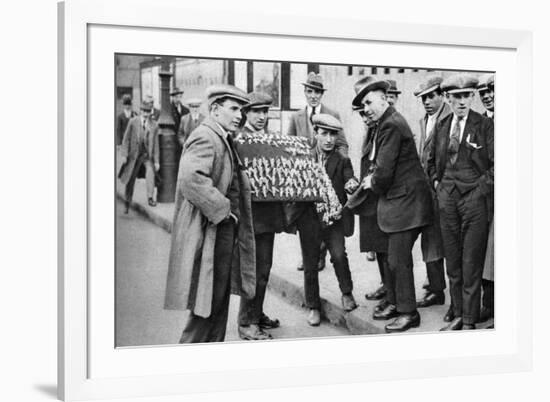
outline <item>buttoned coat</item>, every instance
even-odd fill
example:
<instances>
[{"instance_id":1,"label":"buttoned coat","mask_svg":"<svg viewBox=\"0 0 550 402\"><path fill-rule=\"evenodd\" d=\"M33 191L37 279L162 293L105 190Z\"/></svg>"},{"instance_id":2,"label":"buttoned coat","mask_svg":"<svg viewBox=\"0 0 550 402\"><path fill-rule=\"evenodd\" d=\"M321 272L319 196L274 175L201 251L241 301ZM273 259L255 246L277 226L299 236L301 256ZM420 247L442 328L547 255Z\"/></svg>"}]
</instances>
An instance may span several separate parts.
<instances>
[{"instance_id":1,"label":"buttoned coat","mask_svg":"<svg viewBox=\"0 0 550 402\"><path fill-rule=\"evenodd\" d=\"M421 166L415 144L414 138L409 126L401 114L390 105L379 120L374 144L377 150L371 188L379 197L377 209L378 224L384 232L391 233L403 231L428 225L433 222L433 210L432 197L427 178Z\"/></svg>"},{"instance_id":2,"label":"buttoned coat","mask_svg":"<svg viewBox=\"0 0 550 402\"><path fill-rule=\"evenodd\" d=\"M419 122L420 128L420 136L418 146L417 148L421 163L427 173L427 163L428 155L433 137L433 133L437 124L447 116L452 113L450 106L446 103L443 103L442 107L441 107L436 116L436 120L430 133L426 133L426 126L428 119L428 114L421 118Z\"/></svg>"},{"instance_id":3,"label":"buttoned coat","mask_svg":"<svg viewBox=\"0 0 550 402\"><path fill-rule=\"evenodd\" d=\"M254 297L256 285L255 245L251 214L251 194L249 182L238 158L234 159L226 134L215 121L208 116L197 129L193 131L184 145L179 168L172 233L165 302L165 309L190 310L196 315L207 318L211 313L214 277L214 250L216 242L217 225L230 214L230 201L226 196L232 181L233 169L237 169L240 181L240 217L232 270L232 292L248 298Z\"/></svg>"},{"instance_id":4,"label":"buttoned coat","mask_svg":"<svg viewBox=\"0 0 550 402\"><path fill-rule=\"evenodd\" d=\"M151 119L146 119L145 132L143 132L141 116L137 116L130 119L123 138L121 149L121 157L126 158L126 163L122 165L119 171L119 177L122 183L126 185L130 179L139 155L139 139L144 138L149 161L152 163L159 163L159 140L158 135L159 129L157 123Z\"/></svg>"},{"instance_id":5,"label":"buttoned coat","mask_svg":"<svg viewBox=\"0 0 550 402\"><path fill-rule=\"evenodd\" d=\"M312 125L307 112L307 108L304 108L291 115L290 123L286 134L296 136L302 136L311 139L314 145L316 143ZM349 147L343 129L339 134L336 141L336 149L345 156L347 156ZM339 113L327 107L323 104L321 104L318 114L328 114L340 120L340 116Z\"/></svg>"}]
</instances>

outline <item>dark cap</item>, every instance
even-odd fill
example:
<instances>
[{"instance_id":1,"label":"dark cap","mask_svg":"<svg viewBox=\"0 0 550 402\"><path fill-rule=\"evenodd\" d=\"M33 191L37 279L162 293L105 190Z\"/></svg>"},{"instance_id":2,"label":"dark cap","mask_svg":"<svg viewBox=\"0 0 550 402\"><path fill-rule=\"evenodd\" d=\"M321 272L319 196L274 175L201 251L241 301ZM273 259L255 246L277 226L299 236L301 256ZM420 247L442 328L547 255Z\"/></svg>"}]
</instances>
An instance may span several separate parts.
<instances>
[{"instance_id":1,"label":"dark cap","mask_svg":"<svg viewBox=\"0 0 550 402\"><path fill-rule=\"evenodd\" d=\"M389 82L390 86L388 90L387 91L388 94L394 94L398 95L402 92L398 90L396 85L396 81L394 80L388 79L387 81Z\"/></svg>"},{"instance_id":2,"label":"dark cap","mask_svg":"<svg viewBox=\"0 0 550 402\"><path fill-rule=\"evenodd\" d=\"M218 84L210 86L206 90L206 98L207 96L209 106L211 105L219 99L228 98L232 99L242 104L248 104L249 100L245 92L233 85L225 84Z\"/></svg>"},{"instance_id":3,"label":"dark cap","mask_svg":"<svg viewBox=\"0 0 550 402\"><path fill-rule=\"evenodd\" d=\"M122 97L122 104L125 105L132 105L132 96L129 94L124 94Z\"/></svg>"},{"instance_id":4,"label":"dark cap","mask_svg":"<svg viewBox=\"0 0 550 402\"><path fill-rule=\"evenodd\" d=\"M178 87L174 87L170 93L170 96L174 96L178 94L183 94L184 92L183 90Z\"/></svg>"},{"instance_id":5,"label":"dark cap","mask_svg":"<svg viewBox=\"0 0 550 402\"><path fill-rule=\"evenodd\" d=\"M326 90L323 85L323 80L322 76L313 72L310 72L305 83L301 83L306 87L307 87L318 90L322 92L326 91Z\"/></svg>"},{"instance_id":6,"label":"dark cap","mask_svg":"<svg viewBox=\"0 0 550 402\"><path fill-rule=\"evenodd\" d=\"M479 81L476 90L481 91L488 90L489 88L489 81L491 80L494 89L494 74L484 74L479 77Z\"/></svg>"},{"instance_id":7,"label":"dark cap","mask_svg":"<svg viewBox=\"0 0 550 402\"><path fill-rule=\"evenodd\" d=\"M249 102L242 109L246 111L251 109L268 108L272 105L273 101L272 97L266 93L260 92L252 92L247 95Z\"/></svg>"},{"instance_id":8,"label":"dark cap","mask_svg":"<svg viewBox=\"0 0 550 402\"><path fill-rule=\"evenodd\" d=\"M386 93L390 87L390 83L386 80L379 80L373 76L369 76L359 81L355 84L356 94L352 102L352 107L358 107L362 106L362 101L365 96L371 91L380 90ZM360 81L363 81L362 86L358 90L358 85Z\"/></svg>"}]
</instances>

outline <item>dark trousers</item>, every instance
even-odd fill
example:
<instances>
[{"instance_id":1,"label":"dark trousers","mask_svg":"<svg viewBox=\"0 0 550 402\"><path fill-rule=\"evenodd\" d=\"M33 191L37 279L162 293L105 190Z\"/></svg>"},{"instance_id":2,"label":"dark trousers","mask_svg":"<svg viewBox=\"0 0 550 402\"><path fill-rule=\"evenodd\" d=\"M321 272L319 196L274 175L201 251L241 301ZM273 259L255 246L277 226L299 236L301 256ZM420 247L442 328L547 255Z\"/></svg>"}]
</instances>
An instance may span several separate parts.
<instances>
[{"instance_id":1,"label":"dark trousers","mask_svg":"<svg viewBox=\"0 0 550 402\"><path fill-rule=\"evenodd\" d=\"M347 255L345 247L345 240L344 229L342 221L338 220L328 227L323 229L321 235L323 241L328 249L338 282L342 294L350 294L353 289L353 284Z\"/></svg>"},{"instance_id":2,"label":"dark trousers","mask_svg":"<svg viewBox=\"0 0 550 402\"><path fill-rule=\"evenodd\" d=\"M379 269L380 276L382 284L386 287L385 274L386 270L388 269L387 264L388 266L388 254L383 252L376 252L376 258Z\"/></svg>"},{"instance_id":3,"label":"dark trousers","mask_svg":"<svg viewBox=\"0 0 550 402\"><path fill-rule=\"evenodd\" d=\"M483 279L482 282L483 293L482 300L482 305L486 308L492 311L494 311L494 281Z\"/></svg>"},{"instance_id":4,"label":"dark trousers","mask_svg":"<svg viewBox=\"0 0 550 402\"><path fill-rule=\"evenodd\" d=\"M133 197L135 182L140 169L143 164L145 167L145 174L147 194L147 198L153 198L154 193L155 179L155 172L154 167L152 162L148 159L147 154L141 154L138 158L134 166L132 173L128 182L125 187L125 198L126 202L130 203L132 201Z\"/></svg>"},{"instance_id":5,"label":"dark trousers","mask_svg":"<svg viewBox=\"0 0 550 402\"><path fill-rule=\"evenodd\" d=\"M304 287L306 308L314 309L320 309L321 305L320 300L318 274L317 266L319 259L321 239L321 225L315 209L314 203L306 207L296 221L296 225L299 233L300 243L302 252L304 269Z\"/></svg>"},{"instance_id":6,"label":"dark trousers","mask_svg":"<svg viewBox=\"0 0 550 402\"><path fill-rule=\"evenodd\" d=\"M214 263L213 284L212 307L211 315L207 318L199 317L191 312L185 325L180 341L180 343L191 343L220 342L224 341L225 337L228 315L230 294L231 278L231 266L235 241L236 231L236 225L231 221L218 224L214 252Z\"/></svg>"},{"instance_id":7,"label":"dark trousers","mask_svg":"<svg viewBox=\"0 0 550 402\"><path fill-rule=\"evenodd\" d=\"M239 325L246 326L253 324L259 324L263 311L263 305L273 259L273 252L275 233L263 233L255 235L256 251L256 290L254 298L247 299L241 296L239 312Z\"/></svg>"},{"instance_id":8,"label":"dark trousers","mask_svg":"<svg viewBox=\"0 0 550 402\"><path fill-rule=\"evenodd\" d=\"M444 258L438 260L426 263L426 266L428 281L429 282L427 290L431 292L440 292L444 290L446 286L445 282L444 263Z\"/></svg>"},{"instance_id":9,"label":"dark trousers","mask_svg":"<svg viewBox=\"0 0 550 402\"><path fill-rule=\"evenodd\" d=\"M485 197L481 193L477 187L465 194L461 194L455 189L449 192L440 185L438 190L441 224L452 305L454 310L455 317L462 317L465 324L474 324L479 318L481 295L481 284L488 232L488 215Z\"/></svg>"},{"instance_id":10,"label":"dark trousers","mask_svg":"<svg viewBox=\"0 0 550 402\"><path fill-rule=\"evenodd\" d=\"M384 277L386 282L387 293L386 298L389 303L396 305L398 313L411 313L416 311L416 301L413 268L412 248L421 230L419 227L404 231L393 233L389 233L388 246L388 263Z\"/></svg>"}]
</instances>

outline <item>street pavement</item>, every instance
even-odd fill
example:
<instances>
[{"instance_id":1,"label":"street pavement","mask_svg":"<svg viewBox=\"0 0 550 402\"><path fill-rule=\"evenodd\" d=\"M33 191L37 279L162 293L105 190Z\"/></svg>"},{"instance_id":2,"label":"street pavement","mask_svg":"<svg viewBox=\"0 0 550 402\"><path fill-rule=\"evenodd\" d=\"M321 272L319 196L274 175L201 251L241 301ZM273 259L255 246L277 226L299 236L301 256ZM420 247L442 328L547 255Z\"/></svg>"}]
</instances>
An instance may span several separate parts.
<instances>
[{"instance_id":1,"label":"street pavement","mask_svg":"<svg viewBox=\"0 0 550 402\"><path fill-rule=\"evenodd\" d=\"M116 346L133 346L174 344L178 342L186 317L186 312L164 310L163 305L170 241L170 234L131 210L128 215L123 214L122 203L117 201L116 239ZM289 303L277 293L268 290L266 297L265 311L270 317L279 318L282 327L268 331L277 339L296 338L331 337L349 335L348 331L325 322L318 327L311 327L306 322L307 311ZM239 297L231 296L226 341L240 341L237 332L237 318Z\"/></svg>"}]
</instances>

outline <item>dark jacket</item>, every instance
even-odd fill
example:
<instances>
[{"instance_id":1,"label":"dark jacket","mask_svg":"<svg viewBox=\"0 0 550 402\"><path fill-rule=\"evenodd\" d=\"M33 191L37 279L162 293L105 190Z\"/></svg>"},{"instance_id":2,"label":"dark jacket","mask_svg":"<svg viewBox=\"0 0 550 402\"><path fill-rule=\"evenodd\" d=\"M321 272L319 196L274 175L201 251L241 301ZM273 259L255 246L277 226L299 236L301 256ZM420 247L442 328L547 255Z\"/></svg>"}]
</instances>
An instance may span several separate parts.
<instances>
[{"instance_id":1,"label":"dark jacket","mask_svg":"<svg viewBox=\"0 0 550 402\"><path fill-rule=\"evenodd\" d=\"M422 227L432 223L433 219L433 213L432 198L429 185L419 159L413 135L408 124L400 113L390 106L379 119L377 131L375 132L374 145L376 149L376 156L372 179L372 189L379 197L377 211L379 227L385 232L392 233Z\"/></svg>"},{"instance_id":2,"label":"dark jacket","mask_svg":"<svg viewBox=\"0 0 550 402\"><path fill-rule=\"evenodd\" d=\"M175 103L172 102L170 103L171 107L171 113L174 121L176 134L178 130L179 129L182 117L189 113L189 110L186 106L182 105L181 106L179 111Z\"/></svg>"}]
</instances>

